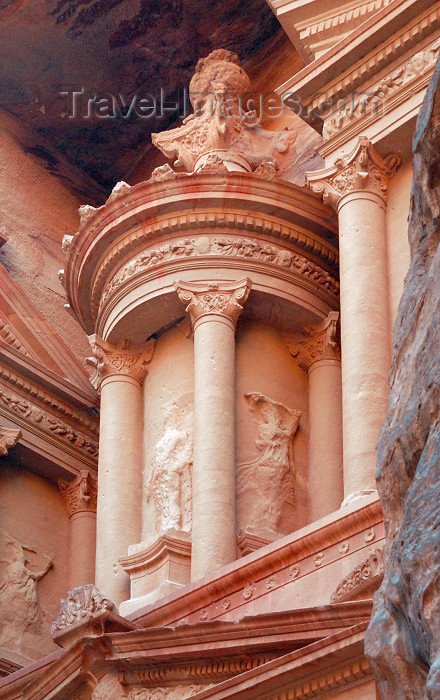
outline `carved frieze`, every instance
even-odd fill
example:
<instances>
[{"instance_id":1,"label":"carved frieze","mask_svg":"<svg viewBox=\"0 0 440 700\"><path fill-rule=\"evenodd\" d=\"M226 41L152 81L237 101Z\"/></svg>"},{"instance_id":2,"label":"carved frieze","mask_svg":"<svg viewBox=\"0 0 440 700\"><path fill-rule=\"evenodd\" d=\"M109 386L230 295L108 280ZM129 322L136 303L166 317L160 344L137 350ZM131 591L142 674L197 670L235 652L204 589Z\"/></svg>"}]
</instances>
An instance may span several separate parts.
<instances>
[{"instance_id":1,"label":"carved frieze","mask_svg":"<svg viewBox=\"0 0 440 700\"><path fill-rule=\"evenodd\" d=\"M69 515L73 515L79 512L85 511L96 512L97 506L97 481L91 476L90 472L86 470L82 470L79 474L73 481L69 482L61 479L58 483L59 487L62 494L65 498Z\"/></svg>"},{"instance_id":2,"label":"carved frieze","mask_svg":"<svg viewBox=\"0 0 440 700\"><path fill-rule=\"evenodd\" d=\"M287 534L283 532L283 520L291 520L294 516L295 494L292 453L292 442L300 420L301 412L287 407L257 392L252 392L245 395L249 409L258 427L256 446L259 454L257 458L250 462L239 464L237 470L237 493L239 526L277 535Z\"/></svg>"},{"instance_id":3,"label":"carved frieze","mask_svg":"<svg viewBox=\"0 0 440 700\"><path fill-rule=\"evenodd\" d=\"M3 426L0 426L0 456L4 456L8 455L8 450L16 445L21 436L21 430L7 428Z\"/></svg>"},{"instance_id":4,"label":"carved frieze","mask_svg":"<svg viewBox=\"0 0 440 700\"><path fill-rule=\"evenodd\" d=\"M378 549L359 565L354 568L350 574L341 581L331 597L331 603L341 602L351 599L359 594L366 588L380 582L384 573L384 548Z\"/></svg>"},{"instance_id":5,"label":"carved frieze","mask_svg":"<svg viewBox=\"0 0 440 700\"><path fill-rule=\"evenodd\" d=\"M90 615L102 612L110 611L114 609L114 604L107 598L92 584L86 584L86 585L75 588L68 592L66 599L62 599L60 610L57 617L51 626L51 633L55 634L73 625L82 621Z\"/></svg>"},{"instance_id":6,"label":"carved frieze","mask_svg":"<svg viewBox=\"0 0 440 700\"><path fill-rule=\"evenodd\" d=\"M193 325L201 316L214 315L227 317L235 324L243 309L244 304L249 294L251 286L251 281L245 278L236 282L197 282L189 283L181 282L177 283L175 288L181 301L186 307L186 311L190 316Z\"/></svg>"},{"instance_id":7,"label":"carved frieze","mask_svg":"<svg viewBox=\"0 0 440 700\"><path fill-rule=\"evenodd\" d=\"M151 361L155 347L155 340L153 339L144 345L140 346L132 346L129 340L122 340L119 344L115 346L103 340L96 335L91 335L89 339L93 354L93 356L85 360L96 369L90 380L94 387L98 389L103 379L109 376L116 375L128 376L133 378L142 383L147 373L147 365Z\"/></svg>"},{"instance_id":8,"label":"carved frieze","mask_svg":"<svg viewBox=\"0 0 440 700\"><path fill-rule=\"evenodd\" d=\"M189 685L183 685L168 687L145 688L133 689L129 692L128 698L131 700L185 700L191 697L205 689L209 688L213 684L207 684L203 685L199 684L193 684Z\"/></svg>"},{"instance_id":9,"label":"carved frieze","mask_svg":"<svg viewBox=\"0 0 440 700\"><path fill-rule=\"evenodd\" d=\"M29 420L74 446L86 452L93 457L97 457L98 451L98 444L88 436L78 431L68 424L55 418L34 404L17 395L7 392L2 388L0 388L0 402L10 410Z\"/></svg>"},{"instance_id":10,"label":"carved frieze","mask_svg":"<svg viewBox=\"0 0 440 700\"><path fill-rule=\"evenodd\" d=\"M318 329L309 335L302 343L296 344L288 343L288 348L291 354L298 359L300 366L307 371L315 361L326 359L330 359L341 360L341 354L338 334L339 312L330 312L328 316Z\"/></svg>"},{"instance_id":11,"label":"carved frieze","mask_svg":"<svg viewBox=\"0 0 440 700\"><path fill-rule=\"evenodd\" d=\"M393 176L401 163L401 157L396 154L390 154L384 159L379 155L367 137L361 136L353 152L348 156L343 155L335 161L334 166L315 172L306 174L309 186L314 192L323 196L323 201L336 209L342 197L356 191L362 190L371 192L378 195L385 200L387 196L389 179Z\"/></svg>"},{"instance_id":12,"label":"carved frieze","mask_svg":"<svg viewBox=\"0 0 440 700\"><path fill-rule=\"evenodd\" d=\"M157 267L173 260L211 256L234 257L261 262L292 271L315 282L337 296L339 295L339 282L334 276L315 263L289 249L282 248L264 243L255 239L228 237L217 237L211 238L205 237L177 240L159 247L147 249L120 269L112 279L101 297L100 306L104 304L108 297L125 282L136 275Z\"/></svg>"},{"instance_id":13,"label":"carved frieze","mask_svg":"<svg viewBox=\"0 0 440 700\"><path fill-rule=\"evenodd\" d=\"M325 120L323 130L323 138L329 139L346 127L360 121L368 115L372 115L376 112L379 117L386 109L386 101L403 88L418 80L424 75L429 75L434 67L438 56L440 41L438 40L428 49L417 53L388 76L382 79L373 87L365 91L364 95L356 100L353 95L348 104L344 104L344 109L336 112L331 118Z\"/></svg>"}]
</instances>

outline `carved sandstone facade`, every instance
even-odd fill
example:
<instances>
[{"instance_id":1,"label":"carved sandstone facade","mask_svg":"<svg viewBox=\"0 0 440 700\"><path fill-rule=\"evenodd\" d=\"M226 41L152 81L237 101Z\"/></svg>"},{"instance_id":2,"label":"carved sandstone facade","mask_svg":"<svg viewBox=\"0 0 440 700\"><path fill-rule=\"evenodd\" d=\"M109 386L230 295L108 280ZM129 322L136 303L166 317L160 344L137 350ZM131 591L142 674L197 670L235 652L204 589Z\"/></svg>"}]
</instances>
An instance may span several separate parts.
<instances>
[{"instance_id":1,"label":"carved sandstone facade","mask_svg":"<svg viewBox=\"0 0 440 700\"><path fill-rule=\"evenodd\" d=\"M296 64L275 97L285 104L279 115L268 115L252 97L250 80L234 53L218 48L197 62L188 92L194 114L153 134L154 150L104 196L79 207L79 227L60 225L56 251L66 259L55 283L65 298L68 323L77 323L91 377L65 347L57 352L54 338L0 268L0 404L3 453L0 483L5 503L6 555L1 563L4 616L14 633L1 632L0 671L10 673L58 645L61 650L0 682L0 697L122 699L321 698L378 700L376 684L362 645L372 610L371 596L382 580L385 531L375 480L376 444L388 407L391 331L408 263L405 222L410 200L411 158L407 147L417 110L436 60L440 30L440 10L431 3L409 1L268 0L295 48ZM265 63L277 66L276 75L292 60L273 45L274 55L258 61L257 90L271 88ZM23 501L32 503L29 525ZM354 105L343 109L341 94Z\"/></svg>"}]
</instances>

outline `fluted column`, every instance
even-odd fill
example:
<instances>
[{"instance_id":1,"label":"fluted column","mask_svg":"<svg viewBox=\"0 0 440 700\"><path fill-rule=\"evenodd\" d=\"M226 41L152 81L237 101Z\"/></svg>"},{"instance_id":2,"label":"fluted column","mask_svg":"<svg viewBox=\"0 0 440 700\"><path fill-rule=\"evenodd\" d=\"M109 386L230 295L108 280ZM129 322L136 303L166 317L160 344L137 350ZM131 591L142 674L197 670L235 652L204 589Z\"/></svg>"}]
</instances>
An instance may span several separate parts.
<instances>
[{"instance_id":1,"label":"fluted column","mask_svg":"<svg viewBox=\"0 0 440 700\"><path fill-rule=\"evenodd\" d=\"M361 137L356 148L349 157L340 158L331 168L307 175L309 185L315 192L322 193L325 201L338 211L340 260L342 376L344 466L344 504L375 490L376 446L387 411L389 387L388 376L390 365L389 310L389 294L387 273L386 226L386 203L389 181L400 163L400 157L392 155L382 160L366 137Z\"/></svg>"},{"instance_id":2,"label":"fluted column","mask_svg":"<svg viewBox=\"0 0 440 700\"><path fill-rule=\"evenodd\" d=\"M319 328L298 345L289 345L290 352L298 358L300 366L309 373L309 517L312 522L338 509L343 499L343 472L341 373L340 347L338 333L339 312L331 312Z\"/></svg>"},{"instance_id":3,"label":"fluted column","mask_svg":"<svg viewBox=\"0 0 440 700\"><path fill-rule=\"evenodd\" d=\"M69 589L87 584L93 584L95 579L96 520L97 500L97 483L88 470L82 470L72 482L59 481L59 488L65 499L69 514L70 523L69 566Z\"/></svg>"},{"instance_id":4,"label":"fluted column","mask_svg":"<svg viewBox=\"0 0 440 700\"><path fill-rule=\"evenodd\" d=\"M144 346L132 346L125 340L116 347L92 335L90 339L94 357L89 361L96 366L96 379L99 384L101 393L100 436L99 447L96 557L96 586L117 605L129 598L129 578L118 562L118 558L127 555L128 546L139 541L141 537L141 527L143 452L143 415L142 384L147 372L146 364L151 360L154 349L154 342Z\"/></svg>"},{"instance_id":5,"label":"fluted column","mask_svg":"<svg viewBox=\"0 0 440 700\"><path fill-rule=\"evenodd\" d=\"M236 559L235 482L235 326L251 287L249 280L244 279L237 282L179 283L176 287L180 300L186 305L194 329L194 357L195 369L194 402L195 406L192 507L192 547L191 576L193 580L200 578Z\"/></svg>"}]
</instances>

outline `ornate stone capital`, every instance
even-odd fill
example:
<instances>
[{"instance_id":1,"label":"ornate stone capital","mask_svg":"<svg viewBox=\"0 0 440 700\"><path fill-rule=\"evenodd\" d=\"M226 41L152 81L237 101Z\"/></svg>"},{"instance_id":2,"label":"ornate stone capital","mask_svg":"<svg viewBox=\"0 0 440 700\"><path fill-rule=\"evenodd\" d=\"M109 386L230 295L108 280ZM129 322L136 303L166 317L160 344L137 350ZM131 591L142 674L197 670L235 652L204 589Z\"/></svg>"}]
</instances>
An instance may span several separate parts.
<instances>
[{"instance_id":1,"label":"ornate stone capital","mask_svg":"<svg viewBox=\"0 0 440 700\"><path fill-rule=\"evenodd\" d=\"M395 173L401 163L401 157L396 154L390 154L384 159L379 155L368 138L362 135L355 148L349 156L343 155L335 161L333 166L316 172L306 173L307 182L312 191L318 194L322 194L324 202L328 204L337 210L340 201L344 196L356 191L367 191L375 194L386 200L388 193L388 184L390 179Z\"/></svg>"},{"instance_id":2,"label":"ornate stone capital","mask_svg":"<svg viewBox=\"0 0 440 700\"><path fill-rule=\"evenodd\" d=\"M103 379L109 376L115 375L119 375L131 377L142 383L147 373L147 365L151 360L154 352L156 341L152 340L141 346L132 346L129 340L123 340L115 346L103 340L94 334L88 338L94 355L85 361L96 369L90 380L94 387L98 389Z\"/></svg>"},{"instance_id":3,"label":"ornate stone capital","mask_svg":"<svg viewBox=\"0 0 440 700\"><path fill-rule=\"evenodd\" d=\"M80 622L84 621L93 614L103 613L114 610L115 605L107 598L92 584L85 584L87 585L77 587L68 592L66 599L62 599L59 614L51 626L51 634L56 635L67 628Z\"/></svg>"},{"instance_id":4,"label":"ornate stone capital","mask_svg":"<svg viewBox=\"0 0 440 700\"><path fill-rule=\"evenodd\" d=\"M330 312L328 316L318 329L314 332L300 344L287 344L291 354L298 359L300 366L307 371L315 361L326 359L333 359L340 360L341 356L338 332L339 312Z\"/></svg>"},{"instance_id":5,"label":"ornate stone capital","mask_svg":"<svg viewBox=\"0 0 440 700\"><path fill-rule=\"evenodd\" d=\"M186 312L189 313L192 325L202 316L213 315L222 316L231 320L235 325L243 309L243 306L247 299L251 288L251 282L247 277L238 281L226 282L193 282L189 283L179 282L175 284L175 288L182 303L186 305Z\"/></svg>"},{"instance_id":6,"label":"ornate stone capital","mask_svg":"<svg viewBox=\"0 0 440 700\"><path fill-rule=\"evenodd\" d=\"M62 480L58 481L58 485L62 494L65 498L70 516L83 511L97 512L97 483L88 470L82 470L78 476L73 481L69 482Z\"/></svg>"},{"instance_id":7,"label":"ornate stone capital","mask_svg":"<svg viewBox=\"0 0 440 700\"><path fill-rule=\"evenodd\" d=\"M21 431L18 429L12 429L0 426L0 456L4 456L8 455L8 450L16 445L18 441L21 437Z\"/></svg>"}]
</instances>

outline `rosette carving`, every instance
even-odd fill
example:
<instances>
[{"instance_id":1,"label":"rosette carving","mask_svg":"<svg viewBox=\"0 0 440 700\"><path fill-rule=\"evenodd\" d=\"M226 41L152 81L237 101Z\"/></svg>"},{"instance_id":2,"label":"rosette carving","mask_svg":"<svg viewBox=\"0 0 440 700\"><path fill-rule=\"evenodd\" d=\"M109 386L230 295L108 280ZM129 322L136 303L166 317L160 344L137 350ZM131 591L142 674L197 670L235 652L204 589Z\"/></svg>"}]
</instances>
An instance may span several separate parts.
<instances>
[{"instance_id":1,"label":"rosette carving","mask_svg":"<svg viewBox=\"0 0 440 700\"><path fill-rule=\"evenodd\" d=\"M89 378L94 387L98 389L103 379L112 375L119 375L131 377L142 383L147 373L147 365L151 360L154 353L156 341L153 339L144 345L140 346L132 346L129 340L124 339L115 346L103 340L95 335L88 337L94 356L86 358L86 362L95 368L95 373Z\"/></svg>"},{"instance_id":2,"label":"rosette carving","mask_svg":"<svg viewBox=\"0 0 440 700\"><path fill-rule=\"evenodd\" d=\"M84 511L96 512L97 506L97 483L88 470L82 470L78 476L73 481L69 482L62 480L58 481L58 485L62 494L65 497L70 517L76 513Z\"/></svg>"},{"instance_id":3,"label":"rosette carving","mask_svg":"<svg viewBox=\"0 0 440 700\"><path fill-rule=\"evenodd\" d=\"M235 325L251 290L251 281L247 278L234 282L196 282L188 283L180 282L175 285L179 298L186 307L186 311L189 315L193 325L201 316L214 315L228 317Z\"/></svg>"},{"instance_id":4,"label":"rosette carving","mask_svg":"<svg viewBox=\"0 0 440 700\"><path fill-rule=\"evenodd\" d=\"M363 136L359 138L358 144L352 153L348 156L343 155L335 161L334 165L323 170L306 174L308 185L315 193L323 196L324 202L336 209L342 197L355 191L362 190L372 192L386 199L388 192L389 181L401 164L401 157L396 154L389 154L384 160L376 151L368 138Z\"/></svg>"},{"instance_id":5,"label":"rosette carving","mask_svg":"<svg viewBox=\"0 0 440 700\"><path fill-rule=\"evenodd\" d=\"M304 370L308 371L311 365L315 362L322 359L332 359L341 360L341 355L339 337L339 312L330 312L325 320L318 329L306 338L302 343L296 344L287 344L291 354L298 359L300 365Z\"/></svg>"}]
</instances>

